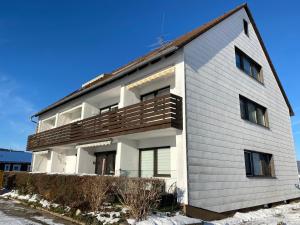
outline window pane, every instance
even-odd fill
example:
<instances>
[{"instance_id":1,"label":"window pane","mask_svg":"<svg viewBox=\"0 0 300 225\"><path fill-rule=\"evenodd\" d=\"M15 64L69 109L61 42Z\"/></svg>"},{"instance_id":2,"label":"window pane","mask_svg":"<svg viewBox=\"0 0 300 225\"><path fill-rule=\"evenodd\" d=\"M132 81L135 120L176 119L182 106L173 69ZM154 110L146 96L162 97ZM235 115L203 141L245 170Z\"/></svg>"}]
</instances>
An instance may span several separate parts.
<instances>
[{"instance_id":1,"label":"window pane","mask_svg":"<svg viewBox=\"0 0 300 225\"><path fill-rule=\"evenodd\" d=\"M243 68L244 66L243 70L249 75L251 74L251 66L249 60L247 58L243 57Z\"/></svg>"},{"instance_id":2,"label":"window pane","mask_svg":"<svg viewBox=\"0 0 300 225\"><path fill-rule=\"evenodd\" d=\"M246 171L246 175L252 175L251 162L251 153L249 152L244 152L245 164Z\"/></svg>"},{"instance_id":3,"label":"window pane","mask_svg":"<svg viewBox=\"0 0 300 225\"><path fill-rule=\"evenodd\" d=\"M111 106L111 111L117 110L118 108L118 104Z\"/></svg>"},{"instance_id":4,"label":"window pane","mask_svg":"<svg viewBox=\"0 0 300 225\"><path fill-rule=\"evenodd\" d=\"M265 115L264 117L265 112L263 111L266 111L261 108L259 106L257 109L257 123L261 125L265 126Z\"/></svg>"},{"instance_id":5,"label":"window pane","mask_svg":"<svg viewBox=\"0 0 300 225\"><path fill-rule=\"evenodd\" d=\"M9 171L10 169L10 164L5 164L4 169L4 171Z\"/></svg>"},{"instance_id":6,"label":"window pane","mask_svg":"<svg viewBox=\"0 0 300 225\"><path fill-rule=\"evenodd\" d=\"M168 148L164 148L162 149L158 149L157 152L157 172L158 176L160 174L169 175L170 173L171 168L170 161L170 149Z\"/></svg>"},{"instance_id":7,"label":"window pane","mask_svg":"<svg viewBox=\"0 0 300 225\"><path fill-rule=\"evenodd\" d=\"M152 150L148 150L146 151L141 151L141 177L153 177L154 175L154 151Z\"/></svg>"},{"instance_id":8,"label":"window pane","mask_svg":"<svg viewBox=\"0 0 300 225\"><path fill-rule=\"evenodd\" d=\"M253 169L253 174L257 176L262 176L263 174L262 165L260 157L260 154L258 153L254 153L253 151L252 155Z\"/></svg>"},{"instance_id":9,"label":"window pane","mask_svg":"<svg viewBox=\"0 0 300 225\"><path fill-rule=\"evenodd\" d=\"M248 36L249 35L248 28L248 22L245 20L243 20L244 29L244 33Z\"/></svg>"},{"instance_id":10,"label":"window pane","mask_svg":"<svg viewBox=\"0 0 300 225\"><path fill-rule=\"evenodd\" d=\"M150 93L152 94L145 95L142 97L142 101L144 101L152 99L155 97L154 93Z\"/></svg>"},{"instance_id":11,"label":"window pane","mask_svg":"<svg viewBox=\"0 0 300 225\"><path fill-rule=\"evenodd\" d=\"M261 163L262 167L262 174L266 176L271 176L271 172L270 163L271 158L270 155L266 154L260 154Z\"/></svg>"},{"instance_id":12,"label":"window pane","mask_svg":"<svg viewBox=\"0 0 300 225\"><path fill-rule=\"evenodd\" d=\"M15 164L17 165L13 165L13 169L11 170L16 171L20 171L21 167L21 165Z\"/></svg>"},{"instance_id":13,"label":"window pane","mask_svg":"<svg viewBox=\"0 0 300 225\"><path fill-rule=\"evenodd\" d=\"M244 99L240 98L240 104L241 118L246 119L247 119L246 109L246 105Z\"/></svg>"},{"instance_id":14,"label":"window pane","mask_svg":"<svg viewBox=\"0 0 300 225\"><path fill-rule=\"evenodd\" d=\"M259 70L256 65L252 65L251 68L251 74L255 79L259 80Z\"/></svg>"},{"instance_id":15,"label":"window pane","mask_svg":"<svg viewBox=\"0 0 300 225\"><path fill-rule=\"evenodd\" d=\"M108 112L109 112L109 108L103 108L102 110L101 108L100 114L102 114Z\"/></svg>"},{"instance_id":16,"label":"window pane","mask_svg":"<svg viewBox=\"0 0 300 225\"><path fill-rule=\"evenodd\" d=\"M157 92L157 96L162 96L170 93L170 87L168 87L163 89L162 89Z\"/></svg>"},{"instance_id":17,"label":"window pane","mask_svg":"<svg viewBox=\"0 0 300 225\"><path fill-rule=\"evenodd\" d=\"M237 51L236 54L236 66L241 69L242 69L242 61L241 56Z\"/></svg>"},{"instance_id":18,"label":"window pane","mask_svg":"<svg viewBox=\"0 0 300 225\"><path fill-rule=\"evenodd\" d=\"M257 123L256 114L256 109L253 103L249 102L248 103L248 109L249 121Z\"/></svg>"}]
</instances>

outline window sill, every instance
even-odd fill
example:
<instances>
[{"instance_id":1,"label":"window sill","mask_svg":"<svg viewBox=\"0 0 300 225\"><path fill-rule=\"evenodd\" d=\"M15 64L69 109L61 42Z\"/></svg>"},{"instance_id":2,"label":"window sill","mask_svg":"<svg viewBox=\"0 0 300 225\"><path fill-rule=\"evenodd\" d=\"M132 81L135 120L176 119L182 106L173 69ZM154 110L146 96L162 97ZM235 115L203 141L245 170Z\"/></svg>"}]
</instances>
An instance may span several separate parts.
<instances>
[{"instance_id":1,"label":"window sill","mask_svg":"<svg viewBox=\"0 0 300 225\"><path fill-rule=\"evenodd\" d=\"M246 175L247 178L252 179L277 179L277 178L275 175L274 177L270 176L253 176L247 175L249 176Z\"/></svg>"},{"instance_id":2,"label":"window sill","mask_svg":"<svg viewBox=\"0 0 300 225\"><path fill-rule=\"evenodd\" d=\"M265 126L260 124L258 124L254 122L241 118L241 119L247 123L249 123L249 124L257 126L263 128L267 130L271 130L270 127Z\"/></svg>"},{"instance_id":3,"label":"window sill","mask_svg":"<svg viewBox=\"0 0 300 225\"><path fill-rule=\"evenodd\" d=\"M235 67L245 75L255 81L261 85L265 87L265 86L264 82L262 82L260 81L248 74L244 71L238 67L237 66Z\"/></svg>"}]
</instances>

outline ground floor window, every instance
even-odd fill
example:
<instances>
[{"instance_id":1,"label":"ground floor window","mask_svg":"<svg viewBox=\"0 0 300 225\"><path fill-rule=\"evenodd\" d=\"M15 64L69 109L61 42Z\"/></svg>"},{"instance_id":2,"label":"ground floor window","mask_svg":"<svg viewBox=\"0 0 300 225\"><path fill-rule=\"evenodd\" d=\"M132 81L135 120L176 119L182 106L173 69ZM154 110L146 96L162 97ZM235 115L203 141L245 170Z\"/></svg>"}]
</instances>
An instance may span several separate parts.
<instances>
[{"instance_id":1,"label":"ground floor window","mask_svg":"<svg viewBox=\"0 0 300 225\"><path fill-rule=\"evenodd\" d=\"M11 170L16 171L20 171L21 169L21 165L19 164L13 164L13 169Z\"/></svg>"},{"instance_id":2,"label":"ground floor window","mask_svg":"<svg viewBox=\"0 0 300 225\"><path fill-rule=\"evenodd\" d=\"M273 156L270 154L258 152L245 150L244 153L245 163L246 175L250 177L252 176L269 177L275 177L274 170Z\"/></svg>"},{"instance_id":3,"label":"ground floor window","mask_svg":"<svg viewBox=\"0 0 300 225\"><path fill-rule=\"evenodd\" d=\"M10 164L5 164L4 167L4 171L10 171Z\"/></svg>"},{"instance_id":4,"label":"ground floor window","mask_svg":"<svg viewBox=\"0 0 300 225\"><path fill-rule=\"evenodd\" d=\"M140 177L169 177L171 176L170 153L170 147L161 147L157 148L154 148L140 149L139 169L139 173Z\"/></svg>"}]
</instances>

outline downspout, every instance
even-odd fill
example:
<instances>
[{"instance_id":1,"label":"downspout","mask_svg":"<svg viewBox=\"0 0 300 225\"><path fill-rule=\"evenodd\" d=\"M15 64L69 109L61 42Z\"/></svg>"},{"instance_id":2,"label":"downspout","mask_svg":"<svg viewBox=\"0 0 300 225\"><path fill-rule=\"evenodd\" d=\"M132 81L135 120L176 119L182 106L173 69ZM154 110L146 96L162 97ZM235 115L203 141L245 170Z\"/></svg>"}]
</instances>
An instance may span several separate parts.
<instances>
[{"instance_id":1,"label":"downspout","mask_svg":"<svg viewBox=\"0 0 300 225\"><path fill-rule=\"evenodd\" d=\"M34 121L33 118L37 116L33 115L30 117L30 121L36 124L37 124L37 121Z\"/></svg>"}]
</instances>

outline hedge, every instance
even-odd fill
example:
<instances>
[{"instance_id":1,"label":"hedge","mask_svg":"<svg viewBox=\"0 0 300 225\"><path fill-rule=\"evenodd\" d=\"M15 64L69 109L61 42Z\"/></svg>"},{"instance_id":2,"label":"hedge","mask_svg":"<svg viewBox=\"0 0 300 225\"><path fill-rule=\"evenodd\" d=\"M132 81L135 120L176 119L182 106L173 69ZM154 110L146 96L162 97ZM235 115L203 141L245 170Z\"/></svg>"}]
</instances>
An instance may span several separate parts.
<instances>
[{"instance_id":1,"label":"hedge","mask_svg":"<svg viewBox=\"0 0 300 225\"><path fill-rule=\"evenodd\" d=\"M92 176L86 175L82 176L76 175L49 174L39 173L17 172L5 172L4 177L4 187L9 190L18 190L20 194L24 195L28 194L32 195L37 194L48 201L84 211L99 211L103 205L103 203L115 203L118 201L128 208L132 216L136 219L145 219L146 217L152 210L157 208L164 192L164 181L159 179L132 178L107 176Z\"/></svg>"}]
</instances>

